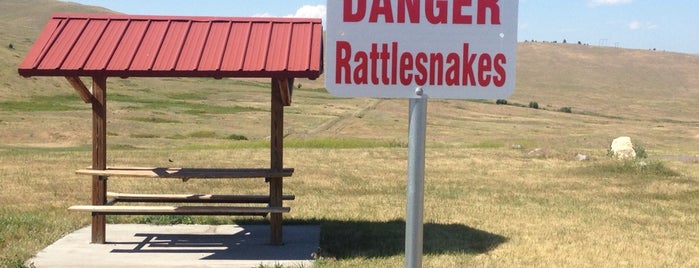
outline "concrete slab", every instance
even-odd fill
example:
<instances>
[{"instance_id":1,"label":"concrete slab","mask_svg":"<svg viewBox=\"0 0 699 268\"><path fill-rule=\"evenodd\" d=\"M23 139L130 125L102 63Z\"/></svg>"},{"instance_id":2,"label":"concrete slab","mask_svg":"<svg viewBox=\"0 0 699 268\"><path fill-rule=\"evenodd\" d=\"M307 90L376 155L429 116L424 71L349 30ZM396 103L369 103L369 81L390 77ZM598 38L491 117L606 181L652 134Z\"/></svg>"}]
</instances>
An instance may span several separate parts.
<instances>
[{"instance_id":1,"label":"concrete slab","mask_svg":"<svg viewBox=\"0 0 699 268\"><path fill-rule=\"evenodd\" d=\"M260 265L274 267L277 263L287 267L309 267L313 265L312 253L318 249L320 236L320 226L283 226L285 245L277 246L269 244L269 226L263 225L240 226L234 225L155 225L133 224L109 224L107 228L106 244L90 244L91 230L89 226L78 230L62 238L40 252L33 258L27 261L29 267L70 267L74 268L87 267L259 267Z\"/></svg>"}]
</instances>

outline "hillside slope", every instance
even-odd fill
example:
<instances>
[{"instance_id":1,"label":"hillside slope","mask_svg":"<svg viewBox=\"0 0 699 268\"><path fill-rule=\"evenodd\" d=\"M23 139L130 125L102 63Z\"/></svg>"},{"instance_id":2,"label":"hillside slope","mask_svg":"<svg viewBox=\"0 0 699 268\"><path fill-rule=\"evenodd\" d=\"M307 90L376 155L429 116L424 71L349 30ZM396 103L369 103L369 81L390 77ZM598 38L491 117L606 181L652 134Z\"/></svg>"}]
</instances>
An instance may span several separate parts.
<instances>
[{"instance_id":1,"label":"hillside slope","mask_svg":"<svg viewBox=\"0 0 699 268\"><path fill-rule=\"evenodd\" d=\"M699 141L699 109L695 103L699 96L699 56L678 53L550 43L520 43L518 47L517 86L509 101L511 105L493 105L494 101L432 100L429 107L430 141L442 143L524 143L533 145L568 146L572 148L604 148L610 139L619 135L632 135L670 154L696 154L696 145ZM268 92L267 80L238 81L206 79L115 79L110 79L110 94L118 94L117 102L112 102L110 118L118 130L113 130L110 142L133 145L172 144L171 139L192 136L191 130L196 129L213 132L212 136L226 136L231 133L243 134L253 139L264 139L268 134L266 127ZM17 75L17 67L51 14L57 12L110 12L104 9L51 0L5 0L0 3L0 117L0 124L11 126L0 130L4 145L29 144L44 144L75 145L89 143L89 107L83 104L63 78L22 78ZM290 138L301 139L330 138L359 138L403 141L407 134L407 102L403 100L349 99L334 98L322 90L323 80L299 80L294 95L294 104L287 111L287 131ZM206 112L194 106L237 109L229 114ZM32 111L35 101L43 105L62 104L59 108L45 107ZM528 102L537 102L542 109L537 110L526 108ZM236 121L235 125L221 127L221 120ZM571 108L572 114L556 112L563 107ZM21 108L8 108L12 101L20 103ZM156 133L139 133L149 129ZM28 111L36 115L25 116Z\"/></svg>"},{"instance_id":2,"label":"hillside slope","mask_svg":"<svg viewBox=\"0 0 699 268\"><path fill-rule=\"evenodd\" d=\"M623 49L607 47L595 47L572 44L530 43L521 43L518 48L518 74L517 88L511 98L526 101L537 101L541 103L558 107L567 106L580 110L627 118L664 119L692 121L697 122L698 107L693 103L699 96L699 56L668 52Z\"/></svg>"},{"instance_id":3,"label":"hillside slope","mask_svg":"<svg viewBox=\"0 0 699 268\"><path fill-rule=\"evenodd\" d=\"M53 13L69 12L74 13L115 13L107 9L54 0L1 0L0 5L0 82L0 94L5 99L12 96L27 96L35 94L33 87L46 84L46 80L37 83L34 79L23 79L17 75L17 67Z\"/></svg>"}]
</instances>

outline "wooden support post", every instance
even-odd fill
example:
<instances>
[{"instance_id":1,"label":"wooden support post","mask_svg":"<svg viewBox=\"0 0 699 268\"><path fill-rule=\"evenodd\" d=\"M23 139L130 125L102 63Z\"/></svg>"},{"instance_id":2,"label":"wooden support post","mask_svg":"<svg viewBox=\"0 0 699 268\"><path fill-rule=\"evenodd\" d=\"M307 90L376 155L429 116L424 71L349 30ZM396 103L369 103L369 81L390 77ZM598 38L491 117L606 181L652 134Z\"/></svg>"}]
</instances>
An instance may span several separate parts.
<instances>
[{"instance_id":1,"label":"wooden support post","mask_svg":"<svg viewBox=\"0 0 699 268\"><path fill-rule=\"evenodd\" d=\"M279 89L280 93L281 100L284 106L291 106L292 91L293 93L294 78L284 78L282 79L275 79L278 84Z\"/></svg>"},{"instance_id":2,"label":"wooden support post","mask_svg":"<svg viewBox=\"0 0 699 268\"><path fill-rule=\"evenodd\" d=\"M85 103L91 103L92 101L93 96L84 84L80 78L76 76L72 77L67 76L65 77L71 85L76 91L78 93Z\"/></svg>"},{"instance_id":3,"label":"wooden support post","mask_svg":"<svg viewBox=\"0 0 699 268\"><path fill-rule=\"evenodd\" d=\"M271 132L270 145L271 149L270 168L274 171L281 171L283 168L283 141L284 135L283 130L284 105L280 88L280 81L276 78L272 78L271 99ZM269 207L282 207L283 203L282 197L283 195L283 177L269 177L270 197ZM270 227L271 233L270 244L279 245L283 244L282 221L282 213L270 213Z\"/></svg>"},{"instance_id":4,"label":"wooden support post","mask_svg":"<svg viewBox=\"0 0 699 268\"><path fill-rule=\"evenodd\" d=\"M107 131L106 126L107 122L106 113L107 109L106 100L106 77L93 77L93 97L92 101L93 121L93 134L92 169L101 170L106 169L106 154L107 142L106 144ZM92 181L92 205L104 205L107 201L106 197L107 187L107 177L103 176L93 176ZM106 225L105 214L92 213L92 243L105 243Z\"/></svg>"}]
</instances>

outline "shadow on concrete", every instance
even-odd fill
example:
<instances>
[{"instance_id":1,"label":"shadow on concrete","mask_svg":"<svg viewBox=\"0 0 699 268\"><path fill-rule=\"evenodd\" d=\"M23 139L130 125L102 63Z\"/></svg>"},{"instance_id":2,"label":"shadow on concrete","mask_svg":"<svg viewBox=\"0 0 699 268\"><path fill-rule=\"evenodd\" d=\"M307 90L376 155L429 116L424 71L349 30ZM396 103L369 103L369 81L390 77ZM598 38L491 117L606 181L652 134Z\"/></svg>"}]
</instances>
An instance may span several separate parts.
<instances>
[{"instance_id":1,"label":"shadow on concrete","mask_svg":"<svg viewBox=\"0 0 699 268\"><path fill-rule=\"evenodd\" d=\"M285 232L284 245L279 246L269 244L269 227L263 225L241 226L242 230L233 234L186 234L149 232L145 233L136 233L133 237L143 237L139 242L108 242L121 247L111 250L111 253L148 254L206 254L201 260L311 260L313 253L317 250L318 240L318 226L302 226L284 227Z\"/></svg>"},{"instance_id":2,"label":"shadow on concrete","mask_svg":"<svg viewBox=\"0 0 699 268\"><path fill-rule=\"evenodd\" d=\"M147 256L158 254L164 258L174 258L181 255L198 255L200 260L311 260L315 257L320 256L341 259L387 257L404 254L405 240L405 221L401 219L388 221L346 221L327 219L315 219L311 220L287 220L284 224L284 246L269 245L269 227L264 220L251 220L237 223L239 227L229 230L219 228L217 232L200 232L165 231L155 228L150 231L124 232L129 235L107 243L114 246L110 251L110 255L123 253ZM479 254L491 251L507 241L506 237L460 224L425 223L424 228L424 254Z\"/></svg>"}]
</instances>

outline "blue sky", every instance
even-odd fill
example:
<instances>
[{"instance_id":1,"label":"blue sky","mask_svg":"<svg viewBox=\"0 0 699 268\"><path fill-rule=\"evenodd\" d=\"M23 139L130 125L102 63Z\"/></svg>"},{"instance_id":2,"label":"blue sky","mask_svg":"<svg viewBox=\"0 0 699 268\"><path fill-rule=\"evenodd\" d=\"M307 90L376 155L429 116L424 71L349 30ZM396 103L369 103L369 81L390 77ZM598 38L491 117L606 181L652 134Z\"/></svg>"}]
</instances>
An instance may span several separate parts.
<instances>
[{"instance_id":1,"label":"blue sky","mask_svg":"<svg viewBox=\"0 0 699 268\"><path fill-rule=\"evenodd\" d=\"M519 40L554 41L562 42L563 38L570 43L580 42L594 45L615 46L627 48L664 50L687 53L699 54L699 1L695 0L519 0ZM143 0L69 0L73 2L104 7L120 12L130 14L229 16L277 16L324 17L326 0Z\"/></svg>"}]
</instances>

